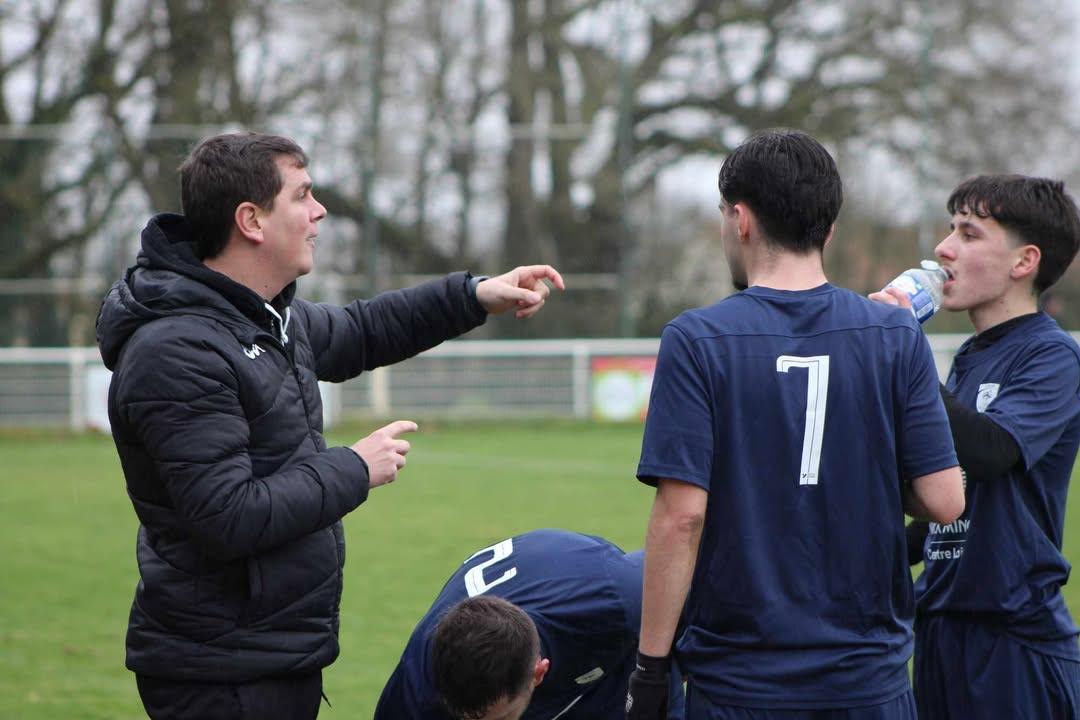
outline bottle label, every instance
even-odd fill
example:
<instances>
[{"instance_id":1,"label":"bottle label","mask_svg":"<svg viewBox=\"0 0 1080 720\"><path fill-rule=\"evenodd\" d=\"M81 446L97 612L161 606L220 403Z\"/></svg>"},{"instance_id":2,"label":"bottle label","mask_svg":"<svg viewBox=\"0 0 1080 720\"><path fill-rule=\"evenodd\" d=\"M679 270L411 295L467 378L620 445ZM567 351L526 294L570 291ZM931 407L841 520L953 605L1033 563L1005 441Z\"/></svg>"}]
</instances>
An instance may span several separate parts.
<instances>
[{"instance_id":1,"label":"bottle label","mask_svg":"<svg viewBox=\"0 0 1080 720\"><path fill-rule=\"evenodd\" d=\"M911 309L917 320L921 323L933 315L935 311L933 299L930 294L918 280L908 274L902 274L890 284L898 288L906 295L911 303Z\"/></svg>"}]
</instances>

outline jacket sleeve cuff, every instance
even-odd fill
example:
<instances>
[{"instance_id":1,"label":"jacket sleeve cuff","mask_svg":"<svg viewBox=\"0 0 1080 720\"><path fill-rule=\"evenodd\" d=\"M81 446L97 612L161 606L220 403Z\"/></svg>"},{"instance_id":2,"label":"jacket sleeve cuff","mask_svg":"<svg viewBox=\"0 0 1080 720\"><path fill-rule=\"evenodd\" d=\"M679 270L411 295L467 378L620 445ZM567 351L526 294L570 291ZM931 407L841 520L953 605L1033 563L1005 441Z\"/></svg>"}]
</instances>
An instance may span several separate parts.
<instances>
[{"instance_id":1,"label":"jacket sleeve cuff","mask_svg":"<svg viewBox=\"0 0 1080 720\"><path fill-rule=\"evenodd\" d=\"M370 480L369 469L365 460L351 448L342 446L343 447L332 448L329 452L338 452L342 457L340 467L356 490L357 495L352 498L355 502L350 509L354 509L366 500L370 489Z\"/></svg>"},{"instance_id":2,"label":"jacket sleeve cuff","mask_svg":"<svg viewBox=\"0 0 1080 720\"><path fill-rule=\"evenodd\" d=\"M486 275L473 275L469 271L464 272L466 297L469 309L481 319L485 318L488 314L478 299L476 289L480 282L490 278Z\"/></svg>"}]
</instances>

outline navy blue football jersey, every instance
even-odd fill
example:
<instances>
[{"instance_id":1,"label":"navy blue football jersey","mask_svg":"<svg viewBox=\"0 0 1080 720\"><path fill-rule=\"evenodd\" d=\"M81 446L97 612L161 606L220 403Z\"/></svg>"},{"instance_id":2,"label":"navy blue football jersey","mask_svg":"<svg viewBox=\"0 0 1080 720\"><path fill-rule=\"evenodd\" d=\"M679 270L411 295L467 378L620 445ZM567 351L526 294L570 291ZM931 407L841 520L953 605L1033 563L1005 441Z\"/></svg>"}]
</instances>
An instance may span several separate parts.
<instances>
[{"instance_id":1,"label":"navy blue football jersey","mask_svg":"<svg viewBox=\"0 0 1080 720\"><path fill-rule=\"evenodd\" d=\"M1003 478L982 478L968 484L966 510L960 519L948 525L931 524L924 550L925 569L916 586L919 613L957 613L985 619L1036 650L1074 660L1080 660L1076 636L1080 632L1070 615L1060 589L1068 579L1071 566L1061 554L1068 485L1080 442L1080 348L1049 316L1041 313L1027 320L985 350L958 353L946 384L959 401L987 415L1015 439L1023 460Z\"/></svg>"},{"instance_id":2,"label":"navy blue football jersey","mask_svg":"<svg viewBox=\"0 0 1080 720\"><path fill-rule=\"evenodd\" d=\"M462 600L482 594L504 598L524 610L534 620L540 639L542 656L551 660L550 670L536 690L522 720L552 720L556 718L622 718L627 682L636 652L641 612L642 552L627 554L605 539L561 530L545 529L518 535L472 554L448 580L436 600L414 630L398 664L381 695L374 720L453 720L438 705L431 664L431 635L443 614ZM681 691L673 704L672 720L682 717Z\"/></svg>"},{"instance_id":3,"label":"navy blue football jersey","mask_svg":"<svg viewBox=\"0 0 1080 720\"><path fill-rule=\"evenodd\" d=\"M677 642L678 657L694 689L715 704L778 709L846 707L886 702L910 690L906 666L912 651L913 590L907 562L902 503L903 483L957 464L929 344L910 312L872 302L852 292L827 284L802 292L753 287L711 306L684 312L663 331L637 475L649 485L664 477L690 483L709 491L706 518L692 584L684 612L687 628Z\"/></svg>"}]
</instances>

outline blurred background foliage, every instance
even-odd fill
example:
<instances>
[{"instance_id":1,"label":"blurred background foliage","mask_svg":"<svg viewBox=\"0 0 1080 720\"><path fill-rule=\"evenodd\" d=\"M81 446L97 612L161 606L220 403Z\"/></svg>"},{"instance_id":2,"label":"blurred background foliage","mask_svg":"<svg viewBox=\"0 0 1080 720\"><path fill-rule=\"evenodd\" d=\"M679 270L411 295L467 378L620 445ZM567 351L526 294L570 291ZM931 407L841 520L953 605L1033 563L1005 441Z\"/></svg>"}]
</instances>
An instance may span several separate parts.
<instances>
[{"instance_id":1,"label":"blurred background foliage","mask_svg":"<svg viewBox=\"0 0 1080 720\"><path fill-rule=\"evenodd\" d=\"M1022 172L1063 177L1075 191L1077 175L1075 10L1067 0L952 0L401 0L0 0L0 298L0 345L92 345L94 318L103 292L135 258L139 231L150 213L180 209L176 167L197 139L219 132L250 129L291 135L309 151L317 196L331 212L319 237L316 271L300 285L307 297L341 302L453 269L491 273L522 262L549 262L568 274L569 292L533 323L493 323L474 334L488 337L653 336L679 310L723 298L731 288L718 243L715 176L725 154L754 130L782 125L807 131L825 142L837 157L846 185L845 206L826 263L832 281L868 293L926 256L947 229L944 199L959 180L978 172ZM1075 269L1054 290L1052 309L1066 328L1080 329L1080 277ZM936 318L931 331L966 331L966 317Z\"/></svg>"}]
</instances>

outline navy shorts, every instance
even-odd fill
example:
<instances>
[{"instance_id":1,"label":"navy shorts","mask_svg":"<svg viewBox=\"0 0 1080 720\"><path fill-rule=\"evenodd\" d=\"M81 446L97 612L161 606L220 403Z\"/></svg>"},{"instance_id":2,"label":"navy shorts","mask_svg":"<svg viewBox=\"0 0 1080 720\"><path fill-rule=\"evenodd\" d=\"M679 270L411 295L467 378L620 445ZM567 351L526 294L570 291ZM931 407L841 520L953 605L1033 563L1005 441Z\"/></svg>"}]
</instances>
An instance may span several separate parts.
<instances>
[{"instance_id":1,"label":"navy shorts","mask_svg":"<svg viewBox=\"0 0 1080 720\"><path fill-rule=\"evenodd\" d=\"M1080 662L1043 654L1021 644L1003 632L979 623L965 621L954 617L928 616L916 621L914 683L919 717L931 720L971 720L1009 718L1045 718L1057 720L1080 720Z\"/></svg>"},{"instance_id":2,"label":"navy shorts","mask_svg":"<svg viewBox=\"0 0 1080 720\"><path fill-rule=\"evenodd\" d=\"M686 706L687 710L686 720L916 720L917 716L913 692L909 691L890 701L874 705L851 708L805 709L783 709L751 708L736 706L712 704L690 688L687 694Z\"/></svg>"}]
</instances>

